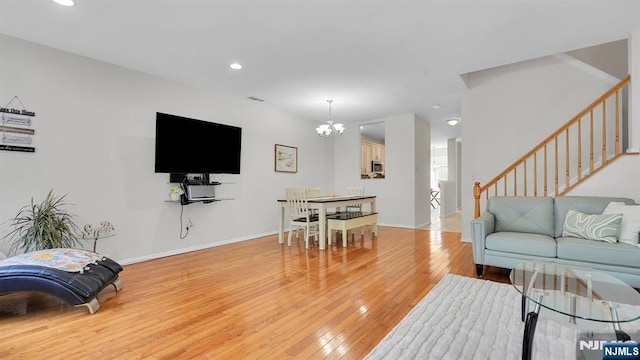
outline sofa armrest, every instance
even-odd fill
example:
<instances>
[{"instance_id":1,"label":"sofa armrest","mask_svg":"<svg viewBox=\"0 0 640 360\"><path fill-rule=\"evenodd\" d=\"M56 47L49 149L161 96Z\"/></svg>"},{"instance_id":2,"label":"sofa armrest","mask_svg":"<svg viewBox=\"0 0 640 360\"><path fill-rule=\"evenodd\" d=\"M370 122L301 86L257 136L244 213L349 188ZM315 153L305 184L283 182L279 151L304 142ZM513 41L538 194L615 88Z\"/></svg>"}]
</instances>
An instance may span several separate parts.
<instances>
[{"instance_id":1,"label":"sofa armrest","mask_svg":"<svg viewBox=\"0 0 640 360\"><path fill-rule=\"evenodd\" d=\"M471 228L474 262L479 265L484 263L484 258L485 240L487 236L495 231L495 218L493 214L487 211L485 212L479 217L471 221Z\"/></svg>"}]
</instances>

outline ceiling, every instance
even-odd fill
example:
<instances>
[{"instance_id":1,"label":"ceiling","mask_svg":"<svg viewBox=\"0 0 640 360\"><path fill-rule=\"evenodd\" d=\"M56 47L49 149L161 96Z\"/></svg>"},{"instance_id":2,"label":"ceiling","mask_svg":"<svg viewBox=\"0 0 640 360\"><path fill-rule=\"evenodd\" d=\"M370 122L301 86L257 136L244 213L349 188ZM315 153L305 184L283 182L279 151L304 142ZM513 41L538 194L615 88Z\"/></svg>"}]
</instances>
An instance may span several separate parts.
<instances>
[{"instance_id":1,"label":"ceiling","mask_svg":"<svg viewBox=\"0 0 640 360\"><path fill-rule=\"evenodd\" d=\"M405 113L414 113L431 123L434 144L446 143L446 139L460 137L460 126L450 127L444 123L447 118L460 116L460 94L466 89L461 74L627 38L633 31L640 29L640 1L630 0L272 0L76 0L76 6L67 8L46 0L0 0L0 32L30 41L240 98L252 96L265 100L265 104L321 123L328 119L327 99L333 99L333 120L348 125ZM239 62L244 68L238 71L229 69L231 62Z\"/></svg>"}]
</instances>

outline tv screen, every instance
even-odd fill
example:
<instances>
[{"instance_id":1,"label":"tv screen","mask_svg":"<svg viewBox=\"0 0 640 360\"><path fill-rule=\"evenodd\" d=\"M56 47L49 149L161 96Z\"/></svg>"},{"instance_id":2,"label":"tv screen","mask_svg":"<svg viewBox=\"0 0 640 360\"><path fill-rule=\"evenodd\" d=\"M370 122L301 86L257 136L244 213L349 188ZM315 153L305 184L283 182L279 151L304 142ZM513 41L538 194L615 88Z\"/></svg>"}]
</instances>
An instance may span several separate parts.
<instances>
[{"instance_id":1,"label":"tv screen","mask_svg":"<svg viewBox=\"0 0 640 360\"><path fill-rule=\"evenodd\" d=\"M236 174L240 174L240 161L242 128L162 113L156 113L155 173Z\"/></svg>"}]
</instances>

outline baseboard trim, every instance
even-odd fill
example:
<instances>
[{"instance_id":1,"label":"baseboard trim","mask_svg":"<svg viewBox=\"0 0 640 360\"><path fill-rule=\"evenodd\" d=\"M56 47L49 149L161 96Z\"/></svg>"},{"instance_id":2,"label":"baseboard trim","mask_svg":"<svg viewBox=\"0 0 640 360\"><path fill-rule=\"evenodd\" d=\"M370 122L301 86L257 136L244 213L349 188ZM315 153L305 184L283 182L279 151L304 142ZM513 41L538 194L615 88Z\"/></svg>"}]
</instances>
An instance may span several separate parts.
<instances>
[{"instance_id":1,"label":"baseboard trim","mask_svg":"<svg viewBox=\"0 0 640 360\"><path fill-rule=\"evenodd\" d=\"M217 242L204 244L157 253L136 257L120 260L115 260L122 265L127 265L145 261L153 260L170 256L178 255L225 245L251 240L262 237L274 235L278 235L278 231L273 231L269 232L261 233L221 241ZM430 222L424 224L415 226L398 224L384 224L378 223L379 226L412 229L418 229L422 227L428 226Z\"/></svg>"},{"instance_id":2,"label":"baseboard trim","mask_svg":"<svg viewBox=\"0 0 640 360\"><path fill-rule=\"evenodd\" d=\"M270 236L278 233L278 231L264 233L224 240L219 242L203 244L186 248L182 248L159 253L152 254L121 260L116 260L119 264L126 265L146 261L153 260L170 256L178 255L187 253L211 248L234 243L251 240L266 236Z\"/></svg>"}]
</instances>

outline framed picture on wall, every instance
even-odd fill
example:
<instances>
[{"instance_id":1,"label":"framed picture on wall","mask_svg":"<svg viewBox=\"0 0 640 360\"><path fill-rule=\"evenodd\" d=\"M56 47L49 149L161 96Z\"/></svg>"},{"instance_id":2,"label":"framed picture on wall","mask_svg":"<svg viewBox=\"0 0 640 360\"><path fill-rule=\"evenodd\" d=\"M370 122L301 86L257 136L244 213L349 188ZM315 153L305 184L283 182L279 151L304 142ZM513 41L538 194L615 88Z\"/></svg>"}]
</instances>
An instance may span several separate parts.
<instances>
[{"instance_id":1,"label":"framed picture on wall","mask_svg":"<svg viewBox=\"0 0 640 360\"><path fill-rule=\"evenodd\" d=\"M288 146L279 144L275 144L275 172L281 172L296 173L298 165L297 166L298 158L297 151L297 147Z\"/></svg>"}]
</instances>

